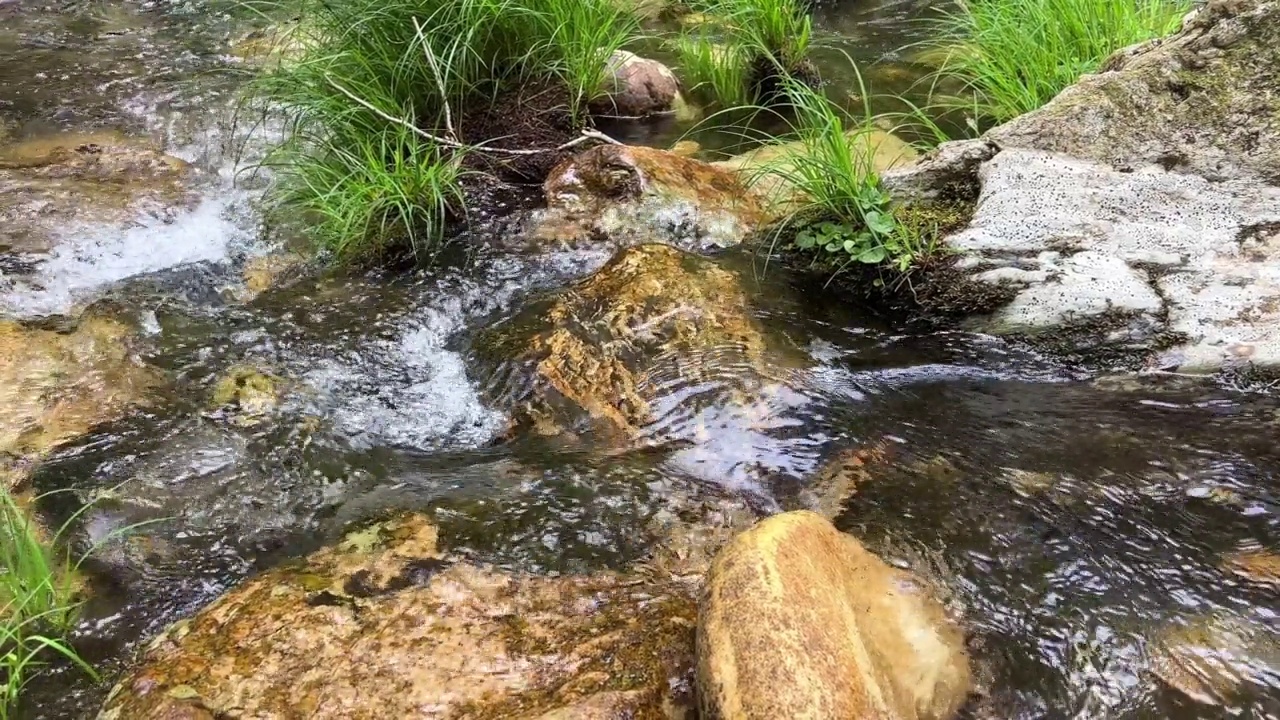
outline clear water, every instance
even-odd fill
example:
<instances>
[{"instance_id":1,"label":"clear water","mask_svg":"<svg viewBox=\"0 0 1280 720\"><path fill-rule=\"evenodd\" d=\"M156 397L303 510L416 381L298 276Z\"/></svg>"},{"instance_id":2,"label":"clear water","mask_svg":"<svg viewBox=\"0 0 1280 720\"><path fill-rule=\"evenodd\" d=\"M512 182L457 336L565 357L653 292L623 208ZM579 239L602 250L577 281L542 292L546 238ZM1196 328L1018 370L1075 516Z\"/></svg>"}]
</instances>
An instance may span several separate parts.
<instances>
[{"instance_id":1,"label":"clear water","mask_svg":"<svg viewBox=\"0 0 1280 720\"><path fill-rule=\"evenodd\" d=\"M194 612L250 573L314 549L351 523L395 509L422 508L436 515L446 543L481 560L542 572L625 566L647 552L651 518L739 498L762 513L797 506L811 472L842 449L886 442L894 456L850 502L836 522L891 558L940 574L965 612L986 694L970 712L986 718L1280 718L1280 626L1275 615L1277 587L1247 582L1221 566L1240 547L1280 548L1280 399L1182 378L1097 379L989 337L900 326L739 251L716 259L740 276L780 355L769 373L720 361L695 381L664 364L650 378L658 417L647 431L663 448L616 455L532 439L495 444L507 417L492 401L508 383L473 354L476 331L517 314L531 299L587 274L608 259L601 253L512 254L501 223L474 229L475 252L452 268L414 273L321 276L235 305L221 293L245 256L261 252L251 184L236 182L232 141L244 133L227 118L234 77L219 72L232 24L204 8L116 1L54 7L0 1L0 114L22 134L106 126L151 136L207 171L201 203L173 221L129 228L69 228L65 254L21 259L24 271L2 294L5 312L33 317L97 298L148 328L140 352L173 379L157 407L98 430L56 453L33 478L38 490L71 489L42 507L54 522L95 501L77 529L84 544L133 523L149 522L126 543L110 542L93 561L94 592L74 642L111 677L139 645L167 623ZM1196 703L1152 675L1153 656L1171 627L1222 617L1249 638L1234 648L1241 690L1214 703ZM897 48L919 39L920 4L855 2L817 8L821 26L872 73L901 62ZM266 367L283 380L282 404L261 422L246 425L207 408L212 385L226 369L243 362ZM30 718L92 718L105 689L60 666L35 679L23 712ZM758 401L746 407L730 399L747 393Z\"/></svg>"}]
</instances>

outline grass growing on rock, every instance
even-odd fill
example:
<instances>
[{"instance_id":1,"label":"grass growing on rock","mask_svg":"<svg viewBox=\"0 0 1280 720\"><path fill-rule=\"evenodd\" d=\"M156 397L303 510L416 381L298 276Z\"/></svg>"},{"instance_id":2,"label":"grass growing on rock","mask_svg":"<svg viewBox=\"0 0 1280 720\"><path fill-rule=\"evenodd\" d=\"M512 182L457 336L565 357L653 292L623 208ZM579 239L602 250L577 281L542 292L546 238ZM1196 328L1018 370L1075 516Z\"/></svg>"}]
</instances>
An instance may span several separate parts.
<instances>
[{"instance_id":1,"label":"grass growing on rock","mask_svg":"<svg viewBox=\"0 0 1280 720\"><path fill-rule=\"evenodd\" d=\"M1187 0L966 0L934 22L935 39L927 49L929 54L942 59L934 87L946 87L961 108L976 111L979 121L1000 123L1042 106L1082 75L1096 71L1110 54L1123 47L1175 32L1190 5Z\"/></svg>"},{"instance_id":2,"label":"grass growing on rock","mask_svg":"<svg viewBox=\"0 0 1280 720\"><path fill-rule=\"evenodd\" d=\"M300 17L290 44L300 52L261 74L252 85L252 97L286 116L289 139L263 163L280 175L272 196L275 206L308 210L312 234L318 246L341 260L367 258L406 247L421 259L439 249L446 226L463 212L461 181L477 168L468 157L526 158L556 149L587 125L587 105L604 91L609 75L608 58L638 34L638 18L611 0L287 0ZM503 118L483 117L505 98L531 88L541 89L538 107ZM506 136L526 134L534 122L552 130L558 143L519 150L502 148Z\"/></svg>"},{"instance_id":3,"label":"grass growing on rock","mask_svg":"<svg viewBox=\"0 0 1280 720\"><path fill-rule=\"evenodd\" d=\"M870 114L855 115L802 81L785 78L782 86L789 100L786 110L802 149L765 165L761 171L779 178L794 194L787 217L778 225L777 238L789 237L789 248L809 258L815 266L838 272L854 267L888 268L902 275L937 250L937 234L919 222L901 223L889 195L882 187L874 163L875 120Z\"/></svg>"}]
</instances>

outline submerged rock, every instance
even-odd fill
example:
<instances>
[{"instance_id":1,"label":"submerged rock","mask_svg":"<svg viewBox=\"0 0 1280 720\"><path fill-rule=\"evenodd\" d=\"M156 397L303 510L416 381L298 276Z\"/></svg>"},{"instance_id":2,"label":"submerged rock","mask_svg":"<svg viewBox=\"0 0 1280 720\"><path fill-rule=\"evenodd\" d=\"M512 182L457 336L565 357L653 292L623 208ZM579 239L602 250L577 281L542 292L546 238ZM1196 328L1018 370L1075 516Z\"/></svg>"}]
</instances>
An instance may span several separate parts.
<instances>
[{"instance_id":1,"label":"submerged rock","mask_svg":"<svg viewBox=\"0 0 1280 720\"><path fill-rule=\"evenodd\" d=\"M672 110L679 93L679 83L675 75L667 66L655 60L644 58L625 50L616 50L608 60L606 71L609 76L605 95L592 103L592 112L622 116L640 117Z\"/></svg>"},{"instance_id":2,"label":"submerged rock","mask_svg":"<svg viewBox=\"0 0 1280 720\"><path fill-rule=\"evenodd\" d=\"M1149 650L1149 670L1161 682L1192 700L1207 705L1232 706L1240 694L1249 690L1273 688L1280 679L1280 637L1262 624L1239 617L1223 614L1195 618L1168 627L1158 634Z\"/></svg>"},{"instance_id":3,"label":"submerged rock","mask_svg":"<svg viewBox=\"0 0 1280 720\"><path fill-rule=\"evenodd\" d=\"M8 468L3 474L16 483L22 476L19 468L47 455L51 450L89 431L96 425L116 419L134 407L146 404L160 381L159 374L136 359L131 348L132 329L110 318L91 316L83 318L72 332L32 329L12 321L0 321L0 465Z\"/></svg>"},{"instance_id":4,"label":"submerged rock","mask_svg":"<svg viewBox=\"0 0 1280 720\"><path fill-rule=\"evenodd\" d=\"M280 403L281 387L283 380L266 370L249 365L238 365L229 369L216 383L211 394L211 410L229 414L235 424L245 426L257 424L274 411Z\"/></svg>"},{"instance_id":5,"label":"submerged rock","mask_svg":"<svg viewBox=\"0 0 1280 720\"><path fill-rule=\"evenodd\" d=\"M180 717L335 718L350 720L396 717L472 718L594 718L663 717L663 707L677 709L689 700L695 609L688 586L609 574L551 578L514 574L449 560L436 549L436 529L421 516L411 515L350 534L337 546L319 551L297 565L269 571L236 588L190 620L177 623L147 647L140 666L113 689L99 717L103 720L138 720Z\"/></svg>"},{"instance_id":6,"label":"submerged rock","mask_svg":"<svg viewBox=\"0 0 1280 720\"><path fill-rule=\"evenodd\" d=\"M703 718L869 718L936 719L953 717L968 696L970 672L962 634L947 618L943 608L909 574L892 568L816 514L802 511L774 516L734 539L716 559L709 574L698 625L698 692Z\"/></svg>"},{"instance_id":7,"label":"submerged rock","mask_svg":"<svg viewBox=\"0 0 1280 720\"><path fill-rule=\"evenodd\" d=\"M183 182L192 171L188 163L155 150L146 141L112 132L69 133L33 138L0 147L0 253L45 254L57 243L58 231L70 222L123 223L141 212L160 213L191 201Z\"/></svg>"},{"instance_id":8,"label":"submerged rock","mask_svg":"<svg viewBox=\"0 0 1280 720\"><path fill-rule=\"evenodd\" d=\"M1254 548L1239 551L1232 553L1223 560L1222 566L1224 570L1250 582L1280 588L1280 553L1259 548Z\"/></svg>"},{"instance_id":9,"label":"submerged rock","mask_svg":"<svg viewBox=\"0 0 1280 720\"><path fill-rule=\"evenodd\" d=\"M715 373L722 367L762 367L767 349L762 329L750 314L748 299L736 275L710 261L664 245L643 245L624 249L594 275L503 326L488 330L479 342L485 353L505 366L503 405L510 406L514 425L547 435L591 430L633 439L655 418L650 400L661 390L663 363L670 363L681 382L694 383L699 373Z\"/></svg>"},{"instance_id":10,"label":"submerged rock","mask_svg":"<svg viewBox=\"0 0 1280 720\"><path fill-rule=\"evenodd\" d=\"M741 242L767 219L760 198L746 188L738 174L705 162L658 149L604 144L586 151L554 167L544 185L548 208L537 219L529 235L536 241L571 242L604 238L616 246L646 242L665 242L691 250L732 246Z\"/></svg>"},{"instance_id":11,"label":"submerged rock","mask_svg":"<svg viewBox=\"0 0 1280 720\"><path fill-rule=\"evenodd\" d=\"M1116 53L1098 74L1086 76L1045 106L989 132L982 141L954 145L945 150L953 162L934 161L889 179L912 195L949 184L964 196L963 172L981 189L970 227L946 240L965 256L959 266L972 280L1013 290L1013 299L974 325L986 331L1044 336L1067 350L1093 348L1124 351L1157 366L1192 371L1248 363L1280 365L1280 126L1274 122L1280 107L1275 91L1280 67L1280 4L1270 0L1214 0L1191 15L1177 35ZM972 159L994 153L975 173Z\"/></svg>"}]
</instances>

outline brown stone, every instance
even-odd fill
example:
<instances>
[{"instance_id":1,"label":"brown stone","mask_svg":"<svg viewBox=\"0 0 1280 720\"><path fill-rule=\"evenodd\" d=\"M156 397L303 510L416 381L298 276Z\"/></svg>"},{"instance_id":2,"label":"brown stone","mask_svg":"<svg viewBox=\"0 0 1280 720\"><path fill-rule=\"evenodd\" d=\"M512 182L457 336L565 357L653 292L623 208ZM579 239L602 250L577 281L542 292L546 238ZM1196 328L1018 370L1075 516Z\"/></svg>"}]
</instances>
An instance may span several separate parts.
<instances>
[{"instance_id":1,"label":"brown stone","mask_svg":"<svg viewBox=\"0 0 1280 720\"><path fill-rule=\"evenodd\" d=\"M140 666L114 688L99 717L103 720L149 720L177 716L186 707L203 709L215 717L340 719L427 718L482 720L502 718L661 718L688 699L695 619L692 589L681 583L651 581L608 573L550 578L503 572L448 559L437 551L435 526L421 516L411 514L353 534L295 565L271 570L232 590L190 620L177 623L145 649Z\"/></svg>"},{"instance_id":2,"label":"brown stone","mask_svg":"<svg viewBox=\"0 0 1280 720\"><path fill-rule=\"evenodd\" d=\"M616 50L608 60L607 71L610 76L608 92L592 103L592 110L598 114L640 117L671 110L679 93L679 83L673 72L663 64L655 60L644 58L624 50Z\"/></svg>"},{"instance_id":3,"label":"brown stone","mask_svg":"<svg viewBox=\"0 0 1280 720\"><path fill-rule=\"evenodd\" d=\"M773 516L734 539L717 557L710 572L700 610L698 634L698 689L703 720L798 718L861 718L931 720L953 717L966 698L970 684L970 671L962 634L916 578L891 567L813 512L799 511Z\"/></svg>"},{"instance_id":4,"label":"brown stone","mask_svg":"<svg viewBox=\"0 0 1280 720\"><path fill-rule=\"evenodd\" d=\"M5 458L1 475L19 481L23 476L22 467L47 455L53 449L89 431L93 426L118 418L135 406L147 403L161 376L135 359L131 349L132 329L110 318L90 316L81 320L73 332L31 329L12 321L0 322L0 456Z\"/></svg>"},{"instance_id":5,"label":"brown stone","mask_svg":"<svg viewBox=\"0 0 1280 720\"><path fill-rule=\"evenodd\" d=\"M549 206L530 233L532 240L570 242L586 238L594 242L602 236L618 246L646 242L667 242L688 249L731 246L741 242L767 220L761 198L748 190L739 174L716 165L658 149L617 145L600 145L568 159L552 170L543 186Z\"/></svg>"},{"instance_id":6,"label":"brown stone","mask_svg":"<svg viewBox=\"0 0 1280 720\"><path fill-rule=\"evenodd\" d=\"M488 331L480 344L501 360L512 349L514 365L530 370L531 377L520 375L511 382L525 398L511 411L516 425L547 435L588 428L631 438L653 419L646 383L660 358L692 358L679 369L692 375L700 370L696 358L714 354L721 363L735 356L747 367L763 365L766 346L762 330L748 311L748 300L736 275L703 258L663 245L643 245L623 250L595 275L563 292L547 305L538 305L534 317L517 317L512 326Z\"/></svg>"}]
</instances>

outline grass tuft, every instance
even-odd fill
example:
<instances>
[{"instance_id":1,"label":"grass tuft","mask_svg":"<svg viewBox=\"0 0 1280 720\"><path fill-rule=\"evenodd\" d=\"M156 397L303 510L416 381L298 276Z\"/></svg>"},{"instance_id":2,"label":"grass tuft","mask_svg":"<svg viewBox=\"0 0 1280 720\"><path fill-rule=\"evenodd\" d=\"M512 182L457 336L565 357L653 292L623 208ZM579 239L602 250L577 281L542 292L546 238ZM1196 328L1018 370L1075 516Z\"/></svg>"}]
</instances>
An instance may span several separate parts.
<instances>
[{"instance_id":1,"label":"grass tuft","mask_svg":"<svg viewBox=\"0 0 1280 720\"><path fill-rule=\"evenodd\" d=\"M692 36L682 35L675 39L673 45L678 64L691 94L730 108L744 106L751 102L748 67L750 63L749 55L742 46L729 39L719 42L707 35Z\"/></svg>"},{"instance_id":2,"label":"grass tuft","mask_svg":"<svg viewBox=\"0 0 1280 720\"><path fill-rule=\"evenodd\" d=\"M573 127L585 127L587 105L605 91L609 76L608 57L638 35L637 16L612 0L280 0L281 9L292 9L300 18L289 44L300 52L261 73L252 84L251 97L266 109L285 114L290 138L263 163L279 175L270 199L277 210L301 208L314 223L310 233L320 248L343 262L377 256L407 247L420 259L430 259L439 248L447 224L462 215L463 162L469 153L484 152L495 137L464 137L467 116L481 115L504 94L532 85L553 84Z\"/></svg>"},{"instance_id":3,"label":"grass tuft","mask_svg":"<svg viewBox=\"0 0 1280 720\"><path fill-rule=\"evenodd\" d=\"M924 53L942 59L935 87L960 88L952 102L978 113L978 121L1000 123L1042 106L1084 74L1094 72L1111 53L1126 46L1175 32L1190 5L1189 0L961 0L957 9L947 12L935 21L934 35L940 39L928 43Z\"/></svg>"},{"instance_id":4,"label":"grass tuft","mask_svg":"<svg viewBox=\"0 0 1280 720\"><path fill-rule=\"evenodd\" d=\"M873 163L874 118L868 114L856 116L801 80L783 78L783 88L789 99L788 111L794 133L803 148L763 167L761 171L778 177L795 192L796 199L789 214L779 226L778 239L789 236L791 249L811 256L814 263L837 272L853 266L887 267L904 274L936 248L932 237L920 228L899 223L889 196L883 189Z\"/></svg>"},{"instance_id":5,"label":"grass tuft","mask_svg":"<svg viewBox=\"0 0 1280 720\"><path fill-rule=\"evenodd\" d=\"M47 542L26 511L8 491L0 490L0 694L0 720L7 720L18 704L21 693L32 673L47 665L52 657L60 656L96 679L96 672L63 639L78 620L79 604L78 568L84 558L74 558L68 553L57 550L74 516Z\"/></svg>"},{"instance_id":6,"label":"grass tuft","mask_svg":"<svg viewBox=\"0 0 1280 720\"><path fill-rule=\"evenodd\" d=\"M753 101L770 102L782 96L779 83L782 77L795 76L816 83L816 72L808 59L812 38L812 19L803 0L696 0L688 4L688 8L715 18L714 28L719 31L713 35L703 28L698 35L678 38L675 45L681 67L693 83L726 107L741 106Z\"/></svg>"}]
</instances>

